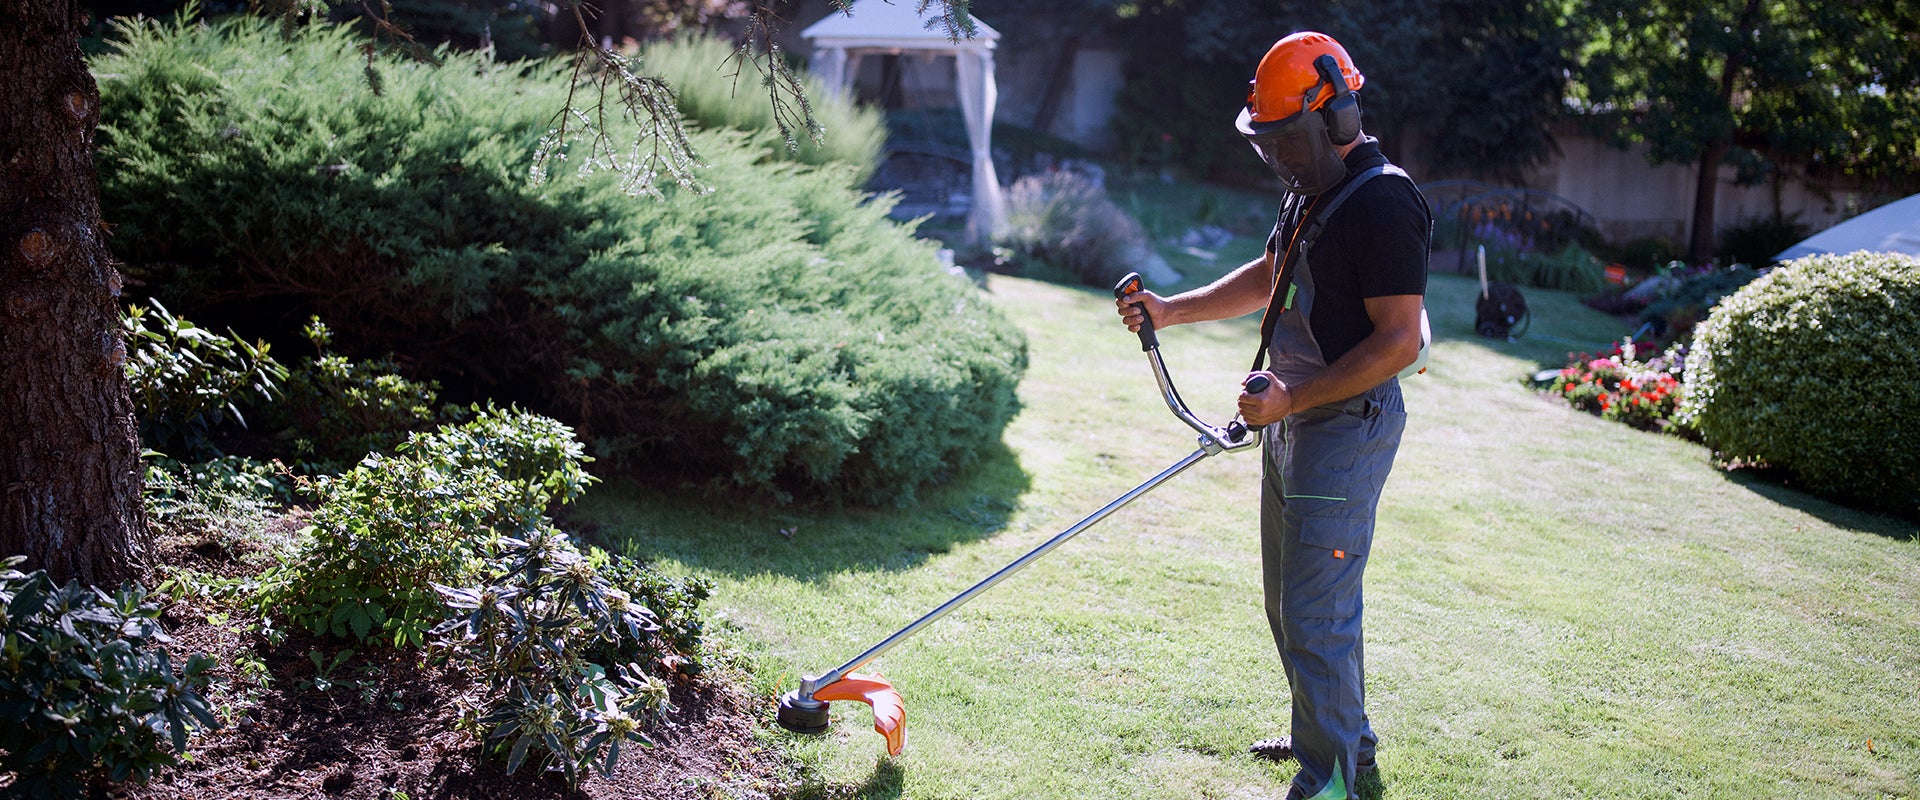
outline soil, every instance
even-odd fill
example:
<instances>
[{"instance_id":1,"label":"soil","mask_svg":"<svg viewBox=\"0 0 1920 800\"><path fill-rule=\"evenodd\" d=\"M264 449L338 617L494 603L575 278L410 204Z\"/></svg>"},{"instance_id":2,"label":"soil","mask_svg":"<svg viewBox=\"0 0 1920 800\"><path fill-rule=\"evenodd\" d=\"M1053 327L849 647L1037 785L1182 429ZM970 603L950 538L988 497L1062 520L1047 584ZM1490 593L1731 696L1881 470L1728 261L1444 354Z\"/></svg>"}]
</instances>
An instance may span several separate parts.
<instances>
[{"instance_id":1,"label":"soil","mask_svg":"<svg viewBox=\"0 0 1920 800\"><path fill-rule=\"evenodd\" d=\"M543 772L534 757L510 776L501 760L484 757L477 737L456 727L460 707L477 702L479 689L455 669L422 663L419 652L365 644L323 675L312 654L329 664L347 643L295 634L273 647L206 605L181 600L165 610L177 664L187 653L204 652L218 659L218 682L209 699L229 721L221 730L197 733L190 743L190 760L158 775L147 785L110 787L104 795L131 800L338 798L349 800L509 798L516 800L628 798L775 798L787 793L791 769L776 747L760 738L757 703L725 668L671 679L672 714L647 731L655 746L624 748L611 777L594 772L575 790L557 770ZM248 572L238 555L213 544L176 542L166 544L162 562L228 575ZM265 667L266 678L241 666L250 660Z\"/></svg>"}]
</instances>

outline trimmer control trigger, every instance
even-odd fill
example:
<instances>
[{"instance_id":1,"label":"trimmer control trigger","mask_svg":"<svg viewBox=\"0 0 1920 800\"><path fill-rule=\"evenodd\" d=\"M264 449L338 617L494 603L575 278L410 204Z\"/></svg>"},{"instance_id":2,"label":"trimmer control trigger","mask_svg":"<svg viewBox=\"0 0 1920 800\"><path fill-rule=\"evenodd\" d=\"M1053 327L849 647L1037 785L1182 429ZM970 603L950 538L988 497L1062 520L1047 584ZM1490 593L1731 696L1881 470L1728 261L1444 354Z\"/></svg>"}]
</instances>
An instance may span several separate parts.
<instances>
[{"instance_id":1,"label":"trimmer control trigger","mask_svg":"<svg viewBox=\"0 0 1920 800\"><path fill-rule=\"evenodd\" d=\"M1142 320L1138 332L1143 352L1156 349L1158 344L1152 321L1147 314L1143 304L1135 303L1134 307L1142 312ZM1115 299L1123 299L1128 295L1144 290L1143 278L1136 272L1131 272L1121 279L1114 289Z\"/></svg>"}]
</instances>

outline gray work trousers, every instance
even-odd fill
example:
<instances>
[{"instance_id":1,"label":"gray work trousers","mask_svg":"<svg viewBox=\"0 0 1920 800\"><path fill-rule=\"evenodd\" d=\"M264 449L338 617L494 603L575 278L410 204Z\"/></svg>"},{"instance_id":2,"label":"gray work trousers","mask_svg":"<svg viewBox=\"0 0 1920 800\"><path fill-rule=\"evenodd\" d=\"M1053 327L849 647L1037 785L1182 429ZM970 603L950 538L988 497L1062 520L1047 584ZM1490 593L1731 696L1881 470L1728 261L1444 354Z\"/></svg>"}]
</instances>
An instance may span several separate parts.
<instances>
[{"instance_id":1,"label":"gray work trousers","mask_svg":"<svg viewBox=\"0 0 1920 800\"><path fill-rule=\"evenodd\" d=\"M1362 629L1362 577L1373 537L1376 507L1405 427L1404 406L1398 380L1391 380L1359 396L1343 402L1297 412L1266 431L1261 517L1262 568L1266 611L1291 691L1291 731L1299 772L1293 780L1301 796L1352 796L1358 764L1372 763L1377 740L1366 715Z\"/></svg>"}]
</instances>

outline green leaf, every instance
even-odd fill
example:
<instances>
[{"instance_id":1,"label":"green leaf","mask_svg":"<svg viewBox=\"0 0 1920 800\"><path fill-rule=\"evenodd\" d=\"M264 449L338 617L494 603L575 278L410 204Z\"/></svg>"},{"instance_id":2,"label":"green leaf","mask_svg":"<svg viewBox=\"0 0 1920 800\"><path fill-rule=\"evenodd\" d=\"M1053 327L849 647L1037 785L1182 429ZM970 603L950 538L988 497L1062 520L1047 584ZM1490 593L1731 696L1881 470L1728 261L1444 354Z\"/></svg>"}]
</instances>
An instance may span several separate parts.
<instances>
[{"instance_id":1,"label":"green leaf","mask_svg":"<svg viewBox=\"0 0 1920 800\"><path fill-rule=\"evenodd\" d=\"M534 737L529 734L523 734L515 742L509 755L507 766L507 774L512 775L525 759L530 746L534 741Z\"/></svg>"},{"instance_id":2,"label":"green leaf","mask_svg":"<svg viewBox=\"0 0 1920 800\"><path fill-rule=\"evenodd\" d=\"M186 752L187 731L185 723L177 707L173 706L167 706L164 713L175 752Z\"/></svg>"},{"instance_id":3,"label":"green leaf","mask_svg":"<svg viewBox=\"0 0 1920 800\"><path fill-rule=\"evenodd\" d=\"M11 619L22 620L39 613L45 606L46 595L40 585L46 580L44 572L36 571L15 596L8 608L8 614Z\"/></svg>"},{"instance_id":4,"label":"green leaf","mask_svg":"<svg viewBox=\"0 0 1920 800\"><path fill-rule=\"evenodd\" d=\"M601 770L603 775L610 778L619 756L621 745L621 739L614 739L608 747L605 759Z\"/></svg>"},{"instance_id":5,"label":"green leaf","mask_svg":"<svg viewBox=\"0 0 1920 800\"><path fill-rule=\"evenodd\" d=\"M353 606L348 619L354 635L357 640L364 641L371 631L374 621L366 606L364 604Z\"/></svg>"},{"instance_id":6,"label":"green leaf","mask_svg":"<svg viewBox=\"0 0 1920 800\"><path fill-rule=\"evenodd\" d=\"M188 677L195 677L207 672L217 666L217 660L203 653L196 653L190 656L184 668L183 674Z\"/></svg>"},{"instance_id":7,"label":"green leaf","mask_svg":"<svg viewBox=\"0 0 1920 800\"><path fill-rule=\"evenodd\" d=\"M205 700L196 695L188 695L183 700L183 705L200 724L204 730L218 730L222 727Z\"/></svg>"}]
</instances>

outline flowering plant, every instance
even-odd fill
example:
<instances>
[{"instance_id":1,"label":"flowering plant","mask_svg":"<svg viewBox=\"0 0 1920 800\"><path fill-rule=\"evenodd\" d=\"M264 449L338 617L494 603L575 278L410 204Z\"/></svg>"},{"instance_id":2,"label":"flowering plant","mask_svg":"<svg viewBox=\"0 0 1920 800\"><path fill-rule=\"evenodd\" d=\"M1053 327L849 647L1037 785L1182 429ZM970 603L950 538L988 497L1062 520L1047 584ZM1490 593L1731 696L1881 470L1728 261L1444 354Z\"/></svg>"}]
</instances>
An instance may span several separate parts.
<instances>
[{"instance_id":1,"label":"flowering plant","mask_svg":"<svg viewBox=\"0 0 1920 800\"><path fill-rule=\"evenodd\" d=\"M1684 389L1685 346L1680 344L1662 354L1655 345L1625 339L1606 356L1594 354L1570 354L1570 364L1558 372L1549 385L1548 391L1567 400L1574 407L1645 430L1664 430L1685 436L1690 432L1674 420ZM1651 354L1644 362L1639 357L1643 351Z\"/></svg>"}]
</instances>

